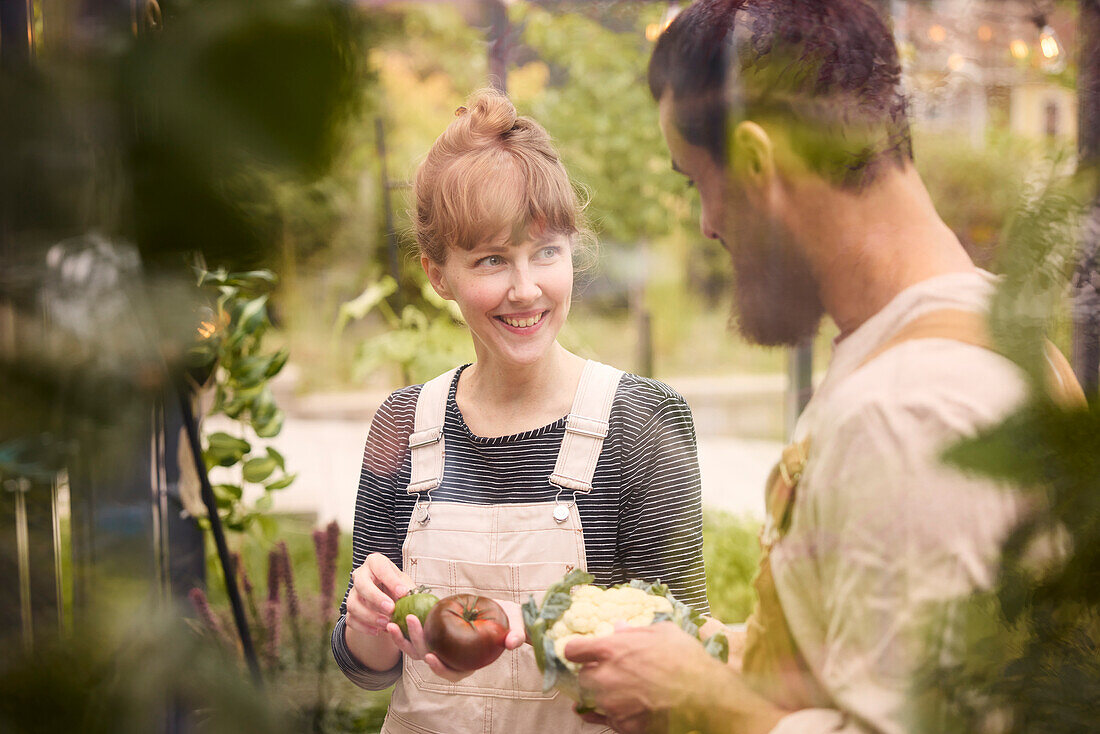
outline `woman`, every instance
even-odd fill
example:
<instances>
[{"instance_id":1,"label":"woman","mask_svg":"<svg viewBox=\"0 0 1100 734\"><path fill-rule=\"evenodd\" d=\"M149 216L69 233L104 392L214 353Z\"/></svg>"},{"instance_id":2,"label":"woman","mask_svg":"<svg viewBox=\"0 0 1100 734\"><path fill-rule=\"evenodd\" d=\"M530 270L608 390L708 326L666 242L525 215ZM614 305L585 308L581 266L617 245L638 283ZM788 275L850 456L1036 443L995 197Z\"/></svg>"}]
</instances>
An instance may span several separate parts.
<instances>
[{"instance_id":1,"label":"woman","mask_svg":"<svg viewBox=\"0 0 1100 734\"><path fill-rule=\"evenodd\" d=\"M600 584L661 579L685 603L707 612L701 545L700 487L693 423L685 400L660 382L624 373L571 354L555 340L570 310L574 259L585 238L579 201L545 130L517 113L503 94L478 92L433 146L415 175L415 228L423 266L435 291L458 304L471 333L477 360L426 383L397 390L379 408L369 432L356 509L352 579L333 637L334 655L347 676L366 689L380 689L397 682L383 732L575 732L604 730L580 720L562 695L544 692L531 647L525 645L519 606L530 594L537 598L572 568L587 568ZM501 658L468 676L450 669L426 650L419 621L409 616L409 641L389 619L396 598L423 583L440 596L471 591L499 600L513 624Z\"/></svg>"}]
</instances>

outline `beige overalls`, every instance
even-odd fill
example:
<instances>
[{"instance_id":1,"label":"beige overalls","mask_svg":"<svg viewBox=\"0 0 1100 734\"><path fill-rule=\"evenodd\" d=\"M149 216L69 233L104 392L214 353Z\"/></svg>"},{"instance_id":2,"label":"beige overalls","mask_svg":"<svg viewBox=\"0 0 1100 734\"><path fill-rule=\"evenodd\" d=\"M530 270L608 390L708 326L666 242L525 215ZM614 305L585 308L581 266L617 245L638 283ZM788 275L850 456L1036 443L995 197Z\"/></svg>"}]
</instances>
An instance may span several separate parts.
<instances>
[{"instance_id":1,"label":"beige overalls","mask_svg":"<svg viewBox=\"0 0 1100 734\"><path fill-rule=\"evenodd\" d=\"M455 369L424 384L417 402L414 427L409 440L412 470L408 492L418 495L402 549L403 569L415 584L429 585L440 598L457 593L474 593L521 604L531 595L540 603L548 587L576 568L586 569L585 544L575 496L592 491L592 479L608 429L610 410L622 372L590 360L586 364L576 393L550 483L558 488L556 502L482 505L432 501L430 493L442 483L445 455L443 428L447 398ZM438 734L548 732L563 734L609 732L606 727L584 723L573 710L573 702L556 691L545 693L532 648L526 644L514 651L505 651L498 660L454 684L435 675L423 661L403 657L403 675L395 686L382 734Z\"/></svg>"},{"instance_id":2,"label":"beige overalls","mask_svg":"<svg viewBox=\"0 0 1100 734\"><path fill-rule=\"evenodd\" d=\"M770 561L771 549L782 539L788 528L799 482L810 457L810 437L803 441L787 446L769 479L766 489L766 521L761 533L762 553L757 575L753 583L758 595L757 605L746 623L746 646L743 658L743 673L747 682L760 693L779 706L791 710L831 706L831 698L800 650L787 621L775 584ZM932 311L915 319L863 360L861 367L895 346L914 339L931 338L949 339L993 350L994 346L982 314L952 309ZM1085 397L1069 365L1062 354L1048 342L1048 391L1057 402L1068 407L1085 405Z\"/></svg>"}]
</instances>

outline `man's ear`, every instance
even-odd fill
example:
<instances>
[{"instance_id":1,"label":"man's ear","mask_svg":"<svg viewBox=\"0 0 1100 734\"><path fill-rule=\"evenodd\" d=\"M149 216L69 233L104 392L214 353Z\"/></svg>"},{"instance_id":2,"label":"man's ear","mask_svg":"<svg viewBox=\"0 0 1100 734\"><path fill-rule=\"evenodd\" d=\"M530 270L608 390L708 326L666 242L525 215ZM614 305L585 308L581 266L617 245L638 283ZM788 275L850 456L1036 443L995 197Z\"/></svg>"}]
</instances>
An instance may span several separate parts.
<instances>
[{"instance_id":1,"label":"man's ear","mask_svg":"<svg viewBox=\"0 0 1100 734\"><path fill-rule=\"evenodd\" d=\"M738 179L758 190L765 190L774 178L776 170L774 144L768 133L758 124L747 119L736 126L731 134L730 161Z\"/></svg>"},{"instance_id":2,"label":"man's ear","mask_svg":"<svg viewBox=\"0 0 1100 734\"><path fill-rule=\"evenodd\" d=\"M441 267L427 256L423 254L420 259L422 266L433 288L440 297L449 300L454 300L445 281Z\"/></svg>"}]
</instances>

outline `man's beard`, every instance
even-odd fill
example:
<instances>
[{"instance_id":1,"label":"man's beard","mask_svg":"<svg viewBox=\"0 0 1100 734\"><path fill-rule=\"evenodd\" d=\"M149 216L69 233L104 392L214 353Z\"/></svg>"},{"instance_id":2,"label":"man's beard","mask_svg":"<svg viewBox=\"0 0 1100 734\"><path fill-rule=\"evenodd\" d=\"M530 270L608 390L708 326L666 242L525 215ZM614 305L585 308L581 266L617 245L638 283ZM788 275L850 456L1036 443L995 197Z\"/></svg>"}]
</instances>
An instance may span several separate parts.
<instances>
[{"instance_id":1,"label":"man's beard","mask_svg":"<svg viewBox=\"0 0 1100 734\"><path fill-rule=\"evenodd\" d=\"M774 235L746 243L756 252L752 256L739 248L733 256L734 276L734 306L730 322L748 341L765 346L793 346L814 337L825 312L821 299L818 284L806 259Z\"/></svg>"}]
</instances>

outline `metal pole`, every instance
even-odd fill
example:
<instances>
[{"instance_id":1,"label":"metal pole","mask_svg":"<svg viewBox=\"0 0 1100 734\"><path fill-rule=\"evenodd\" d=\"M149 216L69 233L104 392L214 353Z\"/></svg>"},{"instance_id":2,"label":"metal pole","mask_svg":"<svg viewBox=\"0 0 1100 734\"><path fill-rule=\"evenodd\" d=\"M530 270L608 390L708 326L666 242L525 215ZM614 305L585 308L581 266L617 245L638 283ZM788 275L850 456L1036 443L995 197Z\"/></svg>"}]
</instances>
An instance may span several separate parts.
<instances>
[{"instance_id":1,"label":"metal pole","mask_svg":"<svg viewBox=\"0 0 1100 734\"><path fill-rule=\"evenodd\" d=\"M1081 251L1073 281L1073 366L1079 380L1087 395L1096 394L1100 380L1100 191L1093 191L1094 200L1082 231ZM1080 52L1078 81L1079 125L1078 142L1079 168L1086 169L1095 184L1100 168L1100 56L1100 0L1081 0L1079 7L1079 26Z\"/></svg>"},{"instance_id":2,"label":"metal pole","mask_svg":"<svg viewBox=\"0 0 1100 734\"><path fill-rule=\"evenodd\" d=\"M65 589L62 575L61 532L60 516L61 512L59 487L63 481L67 482L67 479L62 479L63 474L59 472L51 483L51 528L54 548L55 588L57 599L58 631L62 634L68 633L69 629L66 623L65 608Z\"/></svg>"},{"instance_id":3,"label":"metal pole","mask_svg":"<svg viewBox=\"0 0 1100 734\"><path fill-rule=\"evenodd\" d=\"M195 419L191 407L190 394L185 382L181 380L177 389L181 411L197 473L201 486L201 495L207 511L225 581L226 588L242 646L242 650L250 670L257 685L262 685L262 678L237 583L213 491L202 455L200 440Z\"/></svg>"},{"instance_id":4,"label":"metal pole","mask_svg":"<svg viewBox=\"0 0 1100 734\"><path fill-rule=\"evenodd\" d=\"M19 477L4 481L4 486L15 495L15 514L20 606L24 650L29 653L32 649L34 636L32 603L31 594L29 529L26 493L30 488L30 482L25 478Z\"/></svg>"},{"instance_id":5,"label":"metal pole","mask_svg":"<svg viewBox=\"0 0 1100 734\"><path fill-rule=\"evenodd\" d=\"M491 86L501 92L507 92L507 48L509 24L507 10L502 0L485 0L486 7L490 22L490 26L488 42L488 70L489 82Z\"/></svg>"},{"instance_id":6,"label":"metal pole","mask_svg":"<svg viewBox=\"0 0 1100 734\"><path fill-rule=\"evenodd\" d=\"M788 353L788 383L786 401L786 416L785 427L788 438L793 436L794 428L799 417L812 396L813 389L812 384L813 342L811 338L790 349Z\"/></svg>"},{"instance_id":7,"label":"metal pole","mask_svg":"<svg viewBox=\"0 0 1100 734\"><path fill-rule=\"evenodd\" d=\"M398 241L393 218L390 192L391 184L388 176L387 155L383 120L379 117L375 119L376 135L376 145L379 157L381 169L381 183L388 250L388 258L390 273L394 280L400 283L400 267L398 253Z\"/></svg>"}]
</instances>

